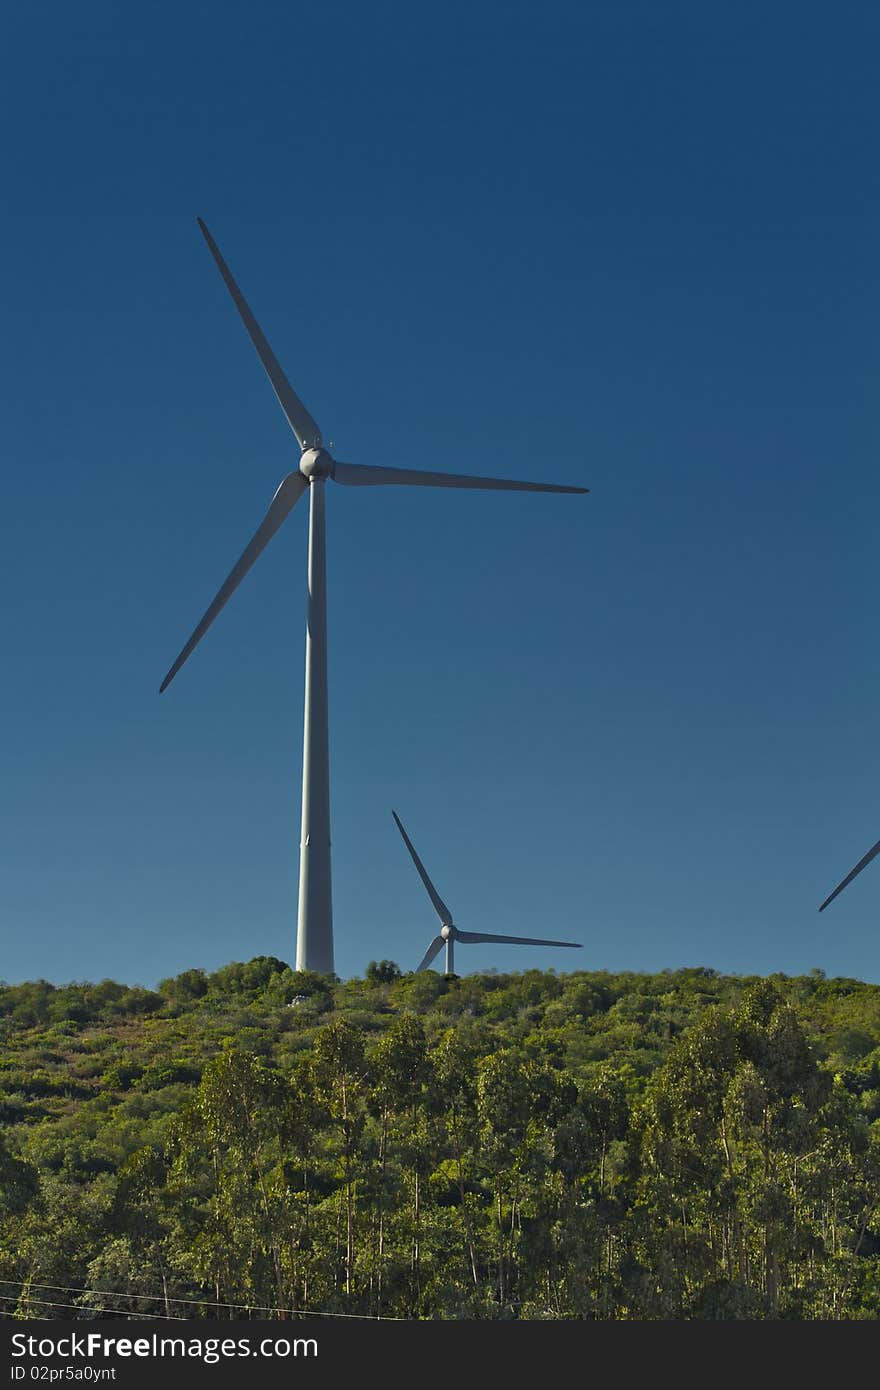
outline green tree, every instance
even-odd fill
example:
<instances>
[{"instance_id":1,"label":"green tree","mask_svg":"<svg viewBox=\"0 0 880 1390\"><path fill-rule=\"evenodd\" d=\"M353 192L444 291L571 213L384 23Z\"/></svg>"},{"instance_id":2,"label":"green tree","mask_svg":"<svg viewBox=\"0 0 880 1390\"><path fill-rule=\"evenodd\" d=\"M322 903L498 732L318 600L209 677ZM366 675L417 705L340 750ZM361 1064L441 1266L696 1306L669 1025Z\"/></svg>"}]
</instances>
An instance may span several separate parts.
<instances>
[{"instance_id":1,"label":"green tree","mask_svg":"<svg viewBox=\"0 0 880 1390\"><path fill-rule=\"evenodd\" d=\"M350 1298L355 1291L356 1191L360 1173L359 1148L364 1126L364 1104L367 1072L363 1036L344 1020L337 1020L318 1031L314 1045L315 1080L320 1094L339 1137L341 1150L342 1186L345 1214L345 1240L343 1270L344 1293Z\"/></svg>"}]
</instances>

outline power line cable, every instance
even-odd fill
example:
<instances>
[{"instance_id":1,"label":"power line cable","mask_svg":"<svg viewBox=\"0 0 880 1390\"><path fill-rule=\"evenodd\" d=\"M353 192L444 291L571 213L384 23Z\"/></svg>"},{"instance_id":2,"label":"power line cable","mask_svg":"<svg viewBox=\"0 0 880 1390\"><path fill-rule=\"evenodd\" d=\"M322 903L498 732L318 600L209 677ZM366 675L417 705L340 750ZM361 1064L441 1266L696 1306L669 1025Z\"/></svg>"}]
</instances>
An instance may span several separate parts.
<instances>
[{"instance_id":1,"label":"power line cable","mask_svg":"<svg viewBox=\"0 0 880 1390\"><path fill-rule=\"evenodd\" d=\"M71 1286L59 1286L40 1283L26 1282L22 1287L22 1297L25 1289L44 1289L56 1292L71 1292L82 1296L123 1298L131 1300L150 1299L159 1302L233 1309L237 1311L283 1313L294 1317L305 1316L365 1320L373 1321L377 1320L406 1321L406 1319L393 1316L299 1309L295 1310L270 1305L242 1304L203 1299L197 1296L186 1298L166 1296L164 1291L136 1293L128 1293L110 1289L78 1288ZM21 1281L0 1279L0 1285L18 1285ZM12 1297L0 1294L0 1298Z\"/></svg>"},{"instance_id":2,"label":"power line cable","mask_svg":"<svg viewBox=\"0 0 880 1390\"><path fill-rule=\"evenodd\" d=\"M39 1296L29 1295L0 1295L0 1300L18 1304L24 1299L25 1303L33 1302L45 1307L71 1309L81 1312L105 1313L109 1310L105 1307L98 1308L80 1304L52 1301ZM189 1319L167 1314L141 1314L133 1312L126 1315L134 1319L149 1318L155 1318L163 1320L189 1321Z\"/></svg>"}]
</instances>

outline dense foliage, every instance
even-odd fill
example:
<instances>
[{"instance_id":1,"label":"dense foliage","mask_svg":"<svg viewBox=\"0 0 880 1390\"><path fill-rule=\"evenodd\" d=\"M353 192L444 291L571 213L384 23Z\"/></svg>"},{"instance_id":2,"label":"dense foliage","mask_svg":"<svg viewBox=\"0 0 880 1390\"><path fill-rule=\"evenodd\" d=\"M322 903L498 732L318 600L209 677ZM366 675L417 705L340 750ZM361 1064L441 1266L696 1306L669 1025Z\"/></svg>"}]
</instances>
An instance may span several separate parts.
<instances>
[{"instance_id":1,"label":"dense foliage","mask_svg":"<svg viewBox=\"0 0 880 1390\"><path fill-rule=\"evenodd\" d=\"M148 991L107 981L56 988L43 981L0 988L0 1307L7 1316L282 1316L310 1310L437 1318L875 1318L880 1304L880 987L822 976L742 980L699 969L644 975L523 973L447 979L432 972L402 975L392 961L372 962L364 979L345 982L293 971L272 957L205 973L192 969Z\"/></svg>"}]
</instances>

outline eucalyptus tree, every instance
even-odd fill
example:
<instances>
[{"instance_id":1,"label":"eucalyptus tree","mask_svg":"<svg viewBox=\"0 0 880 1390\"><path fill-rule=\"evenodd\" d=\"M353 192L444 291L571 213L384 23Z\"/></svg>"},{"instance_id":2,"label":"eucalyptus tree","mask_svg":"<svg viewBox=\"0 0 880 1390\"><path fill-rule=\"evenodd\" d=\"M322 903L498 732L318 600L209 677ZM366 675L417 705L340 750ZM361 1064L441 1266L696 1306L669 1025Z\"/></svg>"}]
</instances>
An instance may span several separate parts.
<instances>
[{"instance_id":1,"label":"eucalyptus tree","mask_svg":"<svg viewBox=\"0 0 880 1390\"><path fill-rule=\"evenodd\" d=\"M345 1216L345 1237L342 1284L347 1298L355 1292L356 1230L356 1193L360 1172L360 1148L365 1119L364 1105L368 1073L363 1035L344 1019L337 1019L317 1032L314 1047L314 1074L319 1094L327 1106L331 1124L336 1130L340 1143L342 1166L342 1187Z\"/></svg>"},{"instance_id":2,"label":"eucalyptus tree","mask_svg":"<svg viewBox=\"0 0 880 1390\"><path fill-rule=\"evenodd\" d=\"M424 1027L420 1019L411 1014L405 1014L393 1022L370 1054L372 1101L380 1119L379 1164L379 1188L380 1206L376 1228L378 1270L377 1287L377 1308L381 1308L382 1280L388 1188L388 1153L390 1141L396 1151L398 1162L410 1189L409 1252L410 1312L416 1311L420 1300L422 1250L421 1231L422 1195L424 1179L431 1168L426 1110L426 1092L431 1076Z\"/></svg>"},{"instance_id":3,"label":"eucalyptus tree","mask_svg":"<svg viewBox=\"0 0 880 1390\"><path fill-rule=\"evenodd\" d=\"M289 1156L304 1154L317 1111L301 1079L296 1092L283 1074L250 1054L227 1051L209 1063L189 1105L178 1118L171 1137L172 1179L179 1191L203 1196L206 1214L182 1244L178 1260L198 1277L211 1276L220 1302L222 1287L231 1288L238 1297L265 1302L268 1296L260 1273L265 1263L271 1272L271 1293L280 1311L296 1306L298 1281L295 1255L302 1242L301 1224L287 1179Z\"/></svg>"}]
</instances>

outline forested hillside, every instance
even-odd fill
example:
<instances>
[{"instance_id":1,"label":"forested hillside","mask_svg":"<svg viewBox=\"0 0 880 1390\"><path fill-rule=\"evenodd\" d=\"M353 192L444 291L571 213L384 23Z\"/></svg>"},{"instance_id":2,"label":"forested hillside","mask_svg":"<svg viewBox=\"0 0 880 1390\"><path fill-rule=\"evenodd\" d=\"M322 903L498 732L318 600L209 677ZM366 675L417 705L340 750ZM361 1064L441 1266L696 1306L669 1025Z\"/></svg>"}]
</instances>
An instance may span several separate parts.
<instances>
[{"instance_id":1,"label":"forested hillside","mask_svg":"<svg viewBox=\"0 0 880 1390\"><path fill-rule=\"evenodd\" d=\"M8 1316L264 1317L314 1311L425 1318L875 1318L880 1310L880 986L822 976L743 980L696 968L654 975L526 972L447 979L432 972L403 976L387 961L347 983L292 971L280 961L262 957L208 974L192 969L150 991L107 982L56 987L40 982L0 988L0 1306Z\"/></svg>"}]
</instances>

